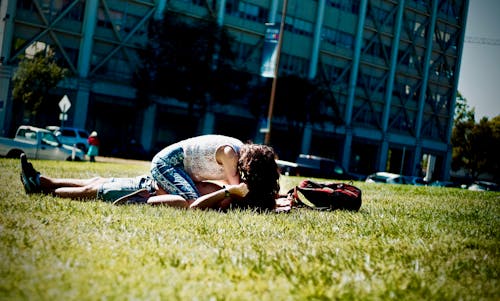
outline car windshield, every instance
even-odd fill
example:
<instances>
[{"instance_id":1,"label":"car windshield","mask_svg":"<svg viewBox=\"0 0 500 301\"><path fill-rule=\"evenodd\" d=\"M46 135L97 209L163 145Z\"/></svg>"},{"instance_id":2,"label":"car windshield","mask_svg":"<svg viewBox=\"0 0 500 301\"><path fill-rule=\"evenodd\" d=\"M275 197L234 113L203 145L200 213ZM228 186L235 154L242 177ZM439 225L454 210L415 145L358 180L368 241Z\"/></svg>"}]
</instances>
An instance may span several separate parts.
<instances>
[{"instance_id":1,"label":"car windshield","mask_svg":"<svg viewBox=\"0 0 500 301\"><path fill-rule=\"evenodd\" d=\"M54 146L59 146L60 143L56 136L52 133L48 132L43 132L42 135L42 142L49 145Z\"/></svg>"}]
</instances>

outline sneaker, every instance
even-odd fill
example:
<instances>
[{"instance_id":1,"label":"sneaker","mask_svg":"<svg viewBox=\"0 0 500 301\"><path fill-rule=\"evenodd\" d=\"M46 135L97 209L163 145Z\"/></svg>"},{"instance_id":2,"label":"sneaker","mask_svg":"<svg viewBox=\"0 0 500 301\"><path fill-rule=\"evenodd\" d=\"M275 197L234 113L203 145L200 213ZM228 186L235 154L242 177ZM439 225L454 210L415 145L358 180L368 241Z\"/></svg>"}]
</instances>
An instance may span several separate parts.
<instances>
[{"instance_id":1,"label":"sneaker","mask_svg":"<svg viewBox=\"0 0 500 301\"><path fill-rule=\"evenodd\" d=\"M26 193L28 194L33 193L37 193L41 192L40 177L40 173L35 170L32 165L28 160L25 154L23 152L20 157L21 163L21 171L20 176Z\"/></svg>"},{"instance_id":2,"label":"sneaker","mask_svg":"<svg viewBox=\"0 0 500 301\"><path fill-rule=\"evenodd\" d=\"M131 204L138 204L147 203L147 201L152 195L148 190L143 188L143 189L138 190L131 193L120 198L113 202L114 205Z\"/></svg>"}]
</instances>

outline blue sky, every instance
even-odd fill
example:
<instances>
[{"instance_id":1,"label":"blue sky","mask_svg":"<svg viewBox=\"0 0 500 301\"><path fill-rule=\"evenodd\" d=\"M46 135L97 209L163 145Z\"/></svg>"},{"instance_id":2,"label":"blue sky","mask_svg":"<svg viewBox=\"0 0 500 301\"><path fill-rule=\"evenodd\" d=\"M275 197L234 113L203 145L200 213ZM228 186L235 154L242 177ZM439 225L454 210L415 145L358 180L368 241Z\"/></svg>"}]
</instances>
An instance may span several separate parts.
<instances>
[{"instance_id":1,"label":"blue sky","mask_svg":"<svg viewBox=\"0 0 500 301\"><path fill-rule=\"evenodd\" d=\"M465 43L463 52L458 89L467 100L468 105L475 108L476 116L476 121L485 116L490 118L500 115L500 45L490 45L469 43ZM466 36L481 37L500 40L500 1L496 0L470 0L467 24L466 27Z\"/></svg>"}]
</instances>

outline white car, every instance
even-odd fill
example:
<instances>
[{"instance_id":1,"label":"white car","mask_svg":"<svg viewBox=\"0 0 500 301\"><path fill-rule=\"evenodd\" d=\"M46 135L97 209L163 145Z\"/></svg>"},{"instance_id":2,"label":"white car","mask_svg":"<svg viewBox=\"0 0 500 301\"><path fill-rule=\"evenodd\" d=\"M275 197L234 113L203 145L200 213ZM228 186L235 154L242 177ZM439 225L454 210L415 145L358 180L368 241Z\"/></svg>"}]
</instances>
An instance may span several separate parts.
<instances>
[{"instance_id":1,"label":"white car","mask_svg":"<svg viewBox=\"0 0 500 301\"><path fill-rule=\"evenodd\" d=\"M84 153L78 148L71 146L62 144L53 133L45 129L43 129L26 125L21 125L18 129L14 138L8 138L0 137L0 156L10 158L19 158L23 152L30 159L57 160L65 160L84 161Z\"/></svg>"},{"instance_id":2,"label":"white car","mask_svg":"<svg viewBox=\"0 0 500 301\"><path fill-rule=\"evenodd\" d=\"M378 172L368 176L365 181L365 182L370 183L378 183L397 184L405 184L404 177L398 174L386 172Z\"/></svg>"},{"instance_id":3,"label":"white car","mask_svg":"<svg viewBox=\"0 0 500 301\"><path fill-rule=\"evenodd\" d=\"M76 146L84 152L86 152L89 146L88 141L89 134L87 130L78 128L70 127L47 126L47 129L52 131L56 136L60 142L67 145Z\"/></svg>"}]
</instances>

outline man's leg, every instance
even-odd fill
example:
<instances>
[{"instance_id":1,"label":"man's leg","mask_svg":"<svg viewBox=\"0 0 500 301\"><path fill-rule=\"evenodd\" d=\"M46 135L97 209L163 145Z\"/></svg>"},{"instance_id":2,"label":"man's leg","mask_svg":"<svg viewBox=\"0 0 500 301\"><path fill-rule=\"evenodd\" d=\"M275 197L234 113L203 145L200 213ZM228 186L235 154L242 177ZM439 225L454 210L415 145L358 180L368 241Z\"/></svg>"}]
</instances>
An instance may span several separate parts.
<instances>
[{"instance_id":1,"label":"man's leg","mask_svg":"<svg viewBox=\"0 0 500 301\"><path fill-rule=\"evenodd\" d=\"M67 187L83 187L91 185L98 184L106 182L110 180L109 178L104 178L98 177L87 179L62 178L52 178L44 175L40 175L40 184L42 189L49 190L53 190L58 188Z\"/></svg>"},{"instance_id":2,"label":"man's leg","mask_svg":"<svg viewBox=\"0 0 500 301\"><path fill-rule=\"evenodd\" d=\"M76 199L94 199L97 197L97 193L99 185L93 184L91 185L80 187L64 187L58 188L53 191L53 194L59 197L65 198Z\"/></svg>"},{"instance_id":3,"label":"man's leg","mask_svg":"<svg viewBox=\"0 0 500 301\"><path fill-rule=\"evenodd\" d=\"M76 191L69 193L73 193L86 195L89 188L94 189L99 185L110 180L111 179L97 177L89 179L52 178L39 173L28 160L24 153L20 155L21 167L21 180L25 189L26 193L56 193L55 190L62 188L85 188L79 190L77 189L69 191ZM64 189L62 194L66 193Z\"/></svg>"}]
</instances>

